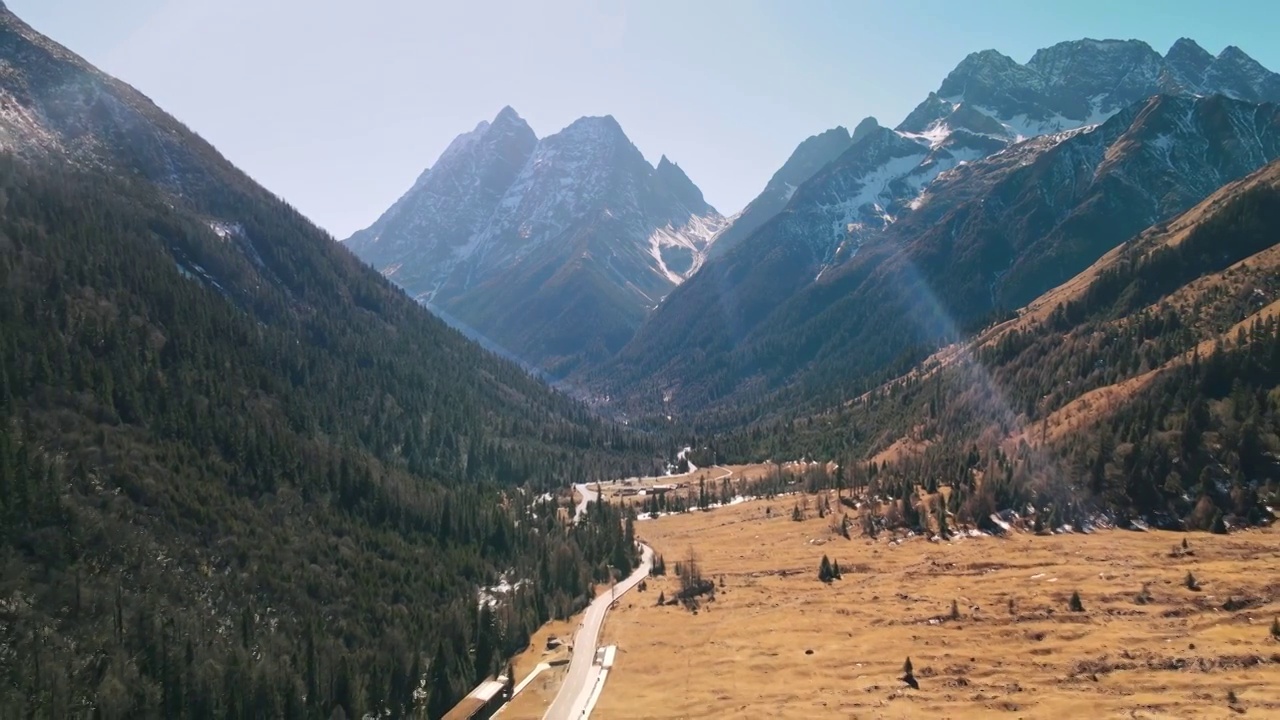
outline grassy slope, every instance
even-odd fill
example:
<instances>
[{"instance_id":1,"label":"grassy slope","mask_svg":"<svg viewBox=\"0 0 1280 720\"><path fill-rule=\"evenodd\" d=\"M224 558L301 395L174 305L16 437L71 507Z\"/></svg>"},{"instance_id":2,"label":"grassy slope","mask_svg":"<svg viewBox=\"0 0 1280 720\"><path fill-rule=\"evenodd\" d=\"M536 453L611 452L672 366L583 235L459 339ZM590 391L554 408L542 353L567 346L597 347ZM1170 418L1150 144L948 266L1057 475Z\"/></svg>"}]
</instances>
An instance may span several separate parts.
<instances>
[{"instance_id":1,"label":"grassy slope","mask_svg":"<svg viewBox=\"0 0 1280 720\"><path fill-rule=\"evenodd\" d=\"M694 550L707 577L724 578L724 587L696 615L678 607L654 607L658 591L672 595L675 579L654 579L647 592L630 595L610 618L603 642L619 644L618 658L595 714L603 720L679 717L993 717L1061 717L1232 718L1226 694L1233 690L1250 716L1280 713L1280 648L1268 629L1279 609L1276 584L1257 569L1280 558L1280 533L1272 529L1223 536L1193 535L1190 556L1169 556L1184 535L1123 533L967 539L937 545L918 538L901 543L834 536L826 519L789 520L790 497L639 523L638 533L670 561ZM816 580L817 567L824 553L840 563L845 578L827 586ZM910 657L922 689L913 692L898 680L904 659ZM1221 608L1232 596L1262 603L1234 613ZM1180 584L1189 570L1202 582L1202 592L1191 592ZM1079 590L1086 613L1068 613L1068 597ZM1144 583L1150 583L1151 603L1135 602ZM948 615L954 599L962 619L933 621Z\"/></svg>"}]
</instances>

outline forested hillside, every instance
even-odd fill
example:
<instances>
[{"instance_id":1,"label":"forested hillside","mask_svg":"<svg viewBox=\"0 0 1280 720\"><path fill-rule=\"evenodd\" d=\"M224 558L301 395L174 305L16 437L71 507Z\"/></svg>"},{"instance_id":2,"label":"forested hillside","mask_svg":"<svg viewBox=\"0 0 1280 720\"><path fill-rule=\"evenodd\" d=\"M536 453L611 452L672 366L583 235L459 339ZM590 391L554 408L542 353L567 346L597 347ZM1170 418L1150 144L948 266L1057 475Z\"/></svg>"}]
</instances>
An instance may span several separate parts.
<instances>
[{"instance_id":1,"label":"forested hillside","mask_svg":"<svg viewBox=\"0 0 1280 720\"><path fill-rule=\"evenodd\" d=\"M567 530L551 508L534 507L533 488L646 466L646 447L590 420L580 409L462 340L365 270L364 302L300 302L278 287L260 285L247 292L229 282L246 261L241 251L149 187L55 165L33 168L5 157L0 168L0 289L0 555L3 559L0 716L65 717L97 706L105 717L327 717L340 705L350 718L370 710L405 711L423 674L433 675L424 704L446 707L550 615L566 615L615 562L627 570L631 561L618 518ZM243 209L244 233L286 244L298 219L282 207ZM477 613L476 588L502 579L526 581L494 612ZM301 272L289 280L301 289L327 281Z\"/></svg>"},{"instance_id":2,"label":"forested hillside","mask_svg":"<svg viewBox=\"0 0 1280 720\"><path fill-rule=\"evenodd\" d=\"M1280 163L1274 163L1243 181L1229 185L1181 217L1156 227L1107 254L1093 268L1041 298L1014 318L938 353L928 361L833 412L767 424L710 443L720 460L735 461L769 456L838 458L863 487L874 476L877 489L899 499L914 495L915 487L955 486L950 509L965 521L981 525L995 509L1050 508L1051 522L1082 524L1097 516L1200 529L1263 521L1262 504L1275 502L1280 482L1280 227Z\"/></svg>"},{"instance_id":3,"label":"forested hillside","mask_svg":"<svg viewBox=\"0 0 1280 720\"><path fill-rule=\"evenodd\" d=\"M402 716L415 708L435 718L551 615L564 615L590 597L590 586L634 562L620 517L604 514L571 529L537 495L548 487L653 468L652 441L598 422L588 412L453 332L144 97L42 37L0 6L0 147L0 491L0 717L360 717L367 711ZM491 585L512 588L482 610L477 589Z\"/></svg>"}]
</instances>

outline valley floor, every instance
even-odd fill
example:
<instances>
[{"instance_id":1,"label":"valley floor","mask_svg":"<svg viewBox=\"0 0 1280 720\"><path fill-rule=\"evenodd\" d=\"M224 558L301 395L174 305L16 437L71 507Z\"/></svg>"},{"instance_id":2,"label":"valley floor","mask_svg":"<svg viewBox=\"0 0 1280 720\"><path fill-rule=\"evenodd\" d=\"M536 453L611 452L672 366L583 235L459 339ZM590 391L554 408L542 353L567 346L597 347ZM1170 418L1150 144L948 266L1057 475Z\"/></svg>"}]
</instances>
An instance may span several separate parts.
<instances>
[{"instance_id":1,"label":"valley floor","mask_svg":"<svg viewBox=\"0 0 1280 720\"><path fill-rule=\"evenodd\" d=\"M1086 535L979 537L936 543L917 537L900 541L859 537L856 516L848 540L834 532L831 515L818 519L812 495L806 521L792 521L793 508L803 497L790 496L640 522L636 532L666 558L668 577L651 579L646 592L633 592L609 615L602 643L619 645L616 665L593 717L600 719L733 717L751 718L1074 717L1191 718L1280 715L1280 642L1271 637L1271 624L1280 612L1280 529L1250 530L1226 536L1115 531ZM692 551L718 591L696 614L677 606L656 607L659 591L669 597L678 587L673 566ZM816 578L823 554L838 562L844 578L827 585ZM910 690L899 678L909 655L921 689ZM1084 613L1067 609L1073 591L1079 591ZM1184 586L1188 572L1199 581L1199 592ZM960 619L950 619L953 600Z\"/></svg>"}]
</instances>

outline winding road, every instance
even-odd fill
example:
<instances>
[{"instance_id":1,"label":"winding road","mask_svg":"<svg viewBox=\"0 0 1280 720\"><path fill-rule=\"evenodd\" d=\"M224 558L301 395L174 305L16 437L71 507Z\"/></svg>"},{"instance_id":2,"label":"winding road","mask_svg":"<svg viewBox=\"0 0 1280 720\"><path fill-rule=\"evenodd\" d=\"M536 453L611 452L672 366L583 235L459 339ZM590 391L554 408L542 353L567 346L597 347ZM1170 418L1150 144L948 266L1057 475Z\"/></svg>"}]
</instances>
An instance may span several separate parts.
<instances>
[{"instance_id":1,"label":"winding road","mask_svg":"<svg viewBox=\"0 0 1280 720\"><path fill-rule=\"evenodd\" d=\"M573 650L568 671L557 695L544 716L544 720L579 720L588 714L591 698L601 674L601 667L595 663L599 639L607 613L617 599L632 589L649 575L653 558L652 548L641 543L642 557L640 566L629 576L612 587L609 593L597 597L588 607L579 626L575 632L572 645ZM581 498L575 509L574 522L578 521L584 514L589 503L598 501L598 493L585 484L574 485ZM715 479L727 477L732 473L726 468L715 466L726 474ZM690 464L690 475L698 469Z\"/></svg>"},{"instance_id":2,"label":"winding road","mask_svg":"<svg viewBox=\"0 0 1280 720\"><path fill-rule=\"evenodd\" d=\"M575 509L574 522L577 523L584 514L589 503L594 502L598 500L598 492L591 490L587 484L577 484L574 487L582 497Z\"/></svg>"},{"instance_id":3,"label":"winding road","mask_svg":"<svg viewBox=\"0 0 1280 720\"><path fill-rule=\"evenodd\" d=\"M649 546L642 544L642 560L640 565L629 577L615 585L610 592L597 597L587 609L573 639L573 651L568 671L556 697L544 716L544 720L576 720L584 715L601 669L595 662L598 640L608 611L614 602L648 576L652 564L653 552Z\"/></svg>"},{"instance_id":4,"label":"winding road","mask_svg":"<svg viewBox=\"0 0 1280 720\"><path fill-rule=\"evenodd\" d=\"M630 576L613 586L609 593L597 597L588 607L574 635L572 646L573 650L568 671L557 695L544 716L544 720L577 720L585 715L601 669L595 662L599 638L607 612L615 601L648 576L652 565L653 551L649 546L641 544L642 556L640 565ZM583 516L589 503L598 500L598 493L591 489L585 484L579 484L574 486L582 498L575 509L575 522Z\"/></svg>"}]
</instances>

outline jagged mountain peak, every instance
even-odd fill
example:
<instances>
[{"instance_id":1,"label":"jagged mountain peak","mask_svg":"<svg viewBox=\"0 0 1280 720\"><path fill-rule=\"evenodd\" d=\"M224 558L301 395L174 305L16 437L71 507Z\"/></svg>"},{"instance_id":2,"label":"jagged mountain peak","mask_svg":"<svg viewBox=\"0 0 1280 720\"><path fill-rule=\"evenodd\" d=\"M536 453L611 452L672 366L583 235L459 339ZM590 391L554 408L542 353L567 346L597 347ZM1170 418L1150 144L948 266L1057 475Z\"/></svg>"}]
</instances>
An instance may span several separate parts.
<instances>
[{"instance_id":1,"label":"jagged mountain peak","mask_svg":"<svg viewBox=\"0 0 1280 720\"><path fill-rule=\"evenodd\" d=\"M818 144L829 142L849 143L851 139L850 132L843 126L837 126L807 138L803 141L792 154L789 160L793 159L798 155L804 153L806 149Z\"/></svg>"},{"instance_id":2,"label":"jagged mountain peak","mask_svg":"<svg viewBox=\"0 0 1280 720\"><path fill-rule=\"evenodd\" d=\"M1026 65L1046 75L1054 75L1062 69L1061 65L1065 63L1078 63L1081 59L1100 58L1114 59L1122 61L1127 58L1160 56L1146 41L1134 39L1101 39L1085 38L1076 40L1064 41L1038 50Z\"/></svg>"},{"instance_id":3,"label":"jagged mountain peak","mask_svg":"<svg viewBox=\"0 0 1280 720\"><path fill-rule=\"evenodd\" d=\"M1042 83L1036 71L1018 63L1010 57L993 49L968 54L944 80L937 94L941 98L954 101L965 100L981 102L994 88L1016 86L1038 88Z\"/></svg>"},{"instance_id":4,"label":"jagged mountain peak","mask_svg":"<svg viewBox=\"0 0 1280 720\"><path fill-rule=\"evenodd\" d=\"M1241 62L1256 62L1254 59L1237 46L1233 45L1227 45L1216 58L1220 60L1227 60Z\"/></svg>"},{"instance_id":5,"label":"jagged mountain peak","mask_svg":"<svg viewBox=\"0 0 1280 720\"><path fill-rule=\"evenodd\" d=\"M784 209L799 187L830 163L842 155L851 145L856 137L864 136L873 129L868 123L874 123L874 118L868 118L857 125L852 137L845 126L838 126L809 137L800 143L781 167L776 171L760 194L735 218L732 224L716 237L709 254L711 258L725 256L771 218Z\"/></svg>"},{"instance_id":6,"label":"jagged mountain peak","mask_svg":"<svg viewBox=\"0 0 1280 720\"><path fill-rule=\"evenodd\" d=\"M514 122L516 121L523 122L523 119L513 107L509 105L505 105L495 117L494 124L499 124L505 122Z\"/></svg>"},{"instance_id":7,"label":"jagged mountain peak","mask_svg":"<svg viewBox=\"0 0 1280 720\"><path fill-rule=\"evenodd\" d=\"M578 159L570 165L578 171L594 167L602 171L608 163L624 161L636 166L641 165L651 168L617 121L612 115L580 117L558 132L548 136L539 143L532 162L536 168L554 159L562 165L570 157ZM564 170L576 172L567 165Z\"/></svg>"},{"instance_id":8,"label":"jagged mountain peak","mask_svg":"<svg viewBox=\"0 0 1280 720\"><path fill-rule=\"evenodd\" d=\"M1040 75L1047 98L1041 103L1047 111L1056 113L1070 119L1083 119L1114 111L1152 93L1166 67L1164 58L1148 44L1139 40L1103 40L1086 39L1056 44L1036 52L1026 66Z\"/></svg>"},{"instance_id":9,"label":"jagged mountain peak","mask_svg":"<svg viewBox=\"0 0 1280 720\"><path fill-rule=\"evenodd\" d=\"M1235 98L1251 101L1280 102L1280 76L1266 68L1238 47L1232 45L1223 49L1204 72L1203 81L1200 91L1205 94L1216 92Z\"/></svg>"},{"instance_id":10,"label":"jagged mountain peak","mask_svg":"<svg viewBox=\"0 0 1280 720\"><path fill-rule=\"evenodd\" d=\"M510 134L515 133L537 137L526 121L510 106L504 106L497 114L492 121L485 123L486 129L495 133Z\"/></svg>"},{"instance_id":11,"label":"jagged mountain peak","mask_svg":"<svg viewBox=\"0 0 1280 720\"><path fill-rule=\"evenodd\" d=\"M1268 70L1260 63L1237 46L1228 44L1215 59L1214 66L1222 66L1229 67L1236 71L1245 73L1252 78L1263 78L1276 75Z\"/></svg>"},{"instance_id":12,"label":"jagged mountain peak","mask_svg":"<svg viewBox=\"0 0 1280 720\"><path fill-rule=\"evenodd\" d=\"M563 129L559 134L570 136L593 136L599 138L615 138L620 137L626 139L626 135L618 121L611 114L601 116L586 116L579 118Z\"/></svg>"},{"instance_id":13,"label":"jagged mountain peak","mask_svg":"<svg viewBox=\"0 0 1280 720\"><path fill-rule=\"evenodd\" d=\"M970 52L959 64L953 72L959 71L963 74L967 74L984 69L1005 67L1020 66L1013 58L993 48Z\"/></svg>"},{"instance_id":14,"label":"jagged mountain peak","mask_svg":"<svg viewBox=\"0 0 1280 720\"><path fill-rule=\"evenodd\" d=\"M876 118L872 116L868 116L858 123L853 132L850 138L850 144L856 143L876 129L881 127ZM842 130L845 128L838 128Z\"/></svg>"},{"instance_id":15,"label":"jagged mountain peak","mask_svg":"<svg viewBox=\"0 0 1280 720\"><path fill-rule=\"evenodd\" d=\"M413 186L371 226L354 234L346 243L351 250L403 286L416 286L429 276L426 266L449 266L466 254L469 240L486 222L495 207L534 152L538 140L532 129L509 107L504 107L492 121L480 121L474 129L455 138L435 163L420 174Z\"/></svg>"},{"instance_id":16,"label":"jagged mountain peak","mask_svg":"<svg viewBox=\"0 0 1280 720\"><path fill-rule=\"evenodd\" d=\"M1167 69L1168 77L1162 81L1161 86L1166 91L1195 93L1204 83L1206 72L1216 58L1193 40L1184 37L1179 39L1171 46L1164 59Z\"/></svg>"},{"instance_id":17,"label":"jagged mountain peak","mask_svg":"<svg viewBox=\"0 0 1280 720\"><path fill-rule=\"evenodd\" d=\"M672 161L663 153L655 167L655 172L661 176L676 176L688 180L687 176L676 162Z\"/></svg>"},{"instance_id":18,"label":"jagged mountain peak","mask_svg":"<svg viewBox=\"0 0 1280 720\"><path fill-rule=\"evenodd\" d=\"M660 159L655 171L655 177L659 183L689 210L698 215L704 215L715 210L706 201L701 191L680 167L677 163L671 162L664 153Z\"/></svg>"},{"instance_id":19,"label":"jagged mountain peak","mask_svg":"<svg viewBox=\"0 0 1280 720\"><path fill-rule=\"evenodd\" d=\"M610 353L626 341L649 309L702 264L709 241L724 222L681 168L665 156L651 166L612 115L582 117L539 141L514 109L505 106L493 120L460 137L417 185L376 223L350 240L352 250L444 317L529 364L558 375L584 358Z\"/></svg>"},{"instance_id":20,"label":"jagged mountain peak","mask_svg":"<svg viewBox=\"0 0 1280 720\"><path fill-rule=\"evenodd\" d=\"M1198 61L1202 59L1205 65L1212 61L1214 56L1197 43L1195 40L1187 37L1181 37L1173 43L1165 55L1166 59L1175 58L1180 58L1193 59Z\"/></svg>"},{"instance_id":21,"label":"jagged mountain peak","mask_svg":"<svg viewBox=\"0 0 1280 720\"><path fill-rule=\"evenodd\" d=\"M1255 102L1280 100L1280 78L1235 47L1226 48L1215 58L1188 37L1176 41L1164 57L1143 40L1083 39L1058 43L1037 51L1024 66L992 49L968 55L927 98L898 127L899 131L927 136L936 144L956 128L1013 141L1100 123L1121 109L1158 93L1197 94L1205 95L1218 93Z\"/></svg>"}]
</instances>

